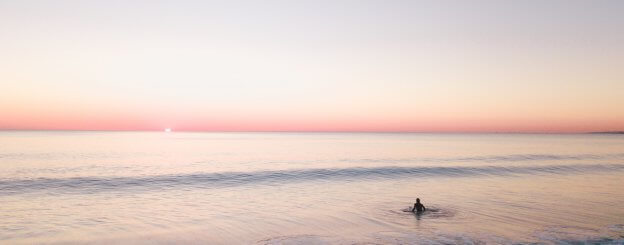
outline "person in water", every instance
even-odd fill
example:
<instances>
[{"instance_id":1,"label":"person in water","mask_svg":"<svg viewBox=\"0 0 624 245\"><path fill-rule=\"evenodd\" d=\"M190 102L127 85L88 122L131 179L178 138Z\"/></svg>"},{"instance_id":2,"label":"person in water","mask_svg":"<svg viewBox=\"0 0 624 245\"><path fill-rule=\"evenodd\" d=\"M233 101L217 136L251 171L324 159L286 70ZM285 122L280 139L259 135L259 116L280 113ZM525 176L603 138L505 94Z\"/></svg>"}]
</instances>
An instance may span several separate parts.
<instances>
[{"instance_id":1,"label":"person in water","mask_svg":"<svg viewBox=\"0 0 624 245\"><path fill-rule=\"evenodd\" d=\"M421 203L420 204L420 200L421 199L417 198L413 208L411 211L414 212L420 213L425 211L426 210L425 206Z\"/></svg>"}]
</instances>

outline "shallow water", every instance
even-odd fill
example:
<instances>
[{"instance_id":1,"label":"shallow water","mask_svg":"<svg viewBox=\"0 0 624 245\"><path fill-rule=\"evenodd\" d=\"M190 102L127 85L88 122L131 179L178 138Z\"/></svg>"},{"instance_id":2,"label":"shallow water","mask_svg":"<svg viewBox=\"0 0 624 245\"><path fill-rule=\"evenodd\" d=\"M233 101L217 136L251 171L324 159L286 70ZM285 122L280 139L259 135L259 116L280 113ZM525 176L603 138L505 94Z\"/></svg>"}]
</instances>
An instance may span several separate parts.
<instances>
[{"instance_id":1,"label":"shallow water","mask_svg":"<svg viewBox=\"0 0 624 245\"><path fill-rule=\"evenodd\" d=\"M19 132L5 131L0 135L0 243L124 243L299 244L509 243L624 243L624 135L440 134L310 133L185 133L135 132ZM404 211L419 196L429 210L420 216Z\"/></svg>"}]
</instances>

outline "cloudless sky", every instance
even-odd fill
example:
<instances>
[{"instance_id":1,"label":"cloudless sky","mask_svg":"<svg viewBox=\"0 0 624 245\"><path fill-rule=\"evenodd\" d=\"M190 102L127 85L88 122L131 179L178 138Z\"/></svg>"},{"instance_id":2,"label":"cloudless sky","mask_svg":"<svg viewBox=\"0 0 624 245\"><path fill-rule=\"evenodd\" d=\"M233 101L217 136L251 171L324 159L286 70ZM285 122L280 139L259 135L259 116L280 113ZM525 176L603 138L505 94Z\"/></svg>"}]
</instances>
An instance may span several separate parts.
<instances>
[{"instance_id":1,"label":"cloudless sky","mask_svg":"<svg viewBox=\"0 0 624 245\"><path fill-rule=\"evenodd\" d=\"M267 131L407 131L430 132L572 132L624 130L624 1L220 1L54 1L2 0L0 4L0 129L152 130Z\"/></svg>"}]
</instances>

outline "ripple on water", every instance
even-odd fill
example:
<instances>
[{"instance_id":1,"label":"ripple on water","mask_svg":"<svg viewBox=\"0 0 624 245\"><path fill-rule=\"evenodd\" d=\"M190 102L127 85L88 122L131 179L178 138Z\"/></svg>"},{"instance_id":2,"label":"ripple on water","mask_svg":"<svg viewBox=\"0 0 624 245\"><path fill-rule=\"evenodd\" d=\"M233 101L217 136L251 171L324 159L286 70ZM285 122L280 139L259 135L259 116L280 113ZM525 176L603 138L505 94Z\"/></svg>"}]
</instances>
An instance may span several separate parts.
<instances>
[{"instance_id":1,"label":"ripple on water","mask_svg":"<svg viewBox=\"0 0 624 245\"><path fill-rule=\"evenodd\" d=\"M300 234L302 235L281 236L264 239L256 242L256 244L269 245L278 244L282 245L299 244L332 244L339 243L339 239L335 237L314 235L310 234Z\"/></svg>"},{"instance_id":2,"label":"ripple on water","mask_svg":"<svg viewBox=\"0 0 624 245\"><path fill-rule=\"evenodd\" d=\"M570 226L566 225L558 226L552 226L540 231L535 232L534 236L540 240L550 242L557 244L624 244L624 225L619 224L609 226L604 229L596 229L577 226Z\"/></svg>"}]
</instances>

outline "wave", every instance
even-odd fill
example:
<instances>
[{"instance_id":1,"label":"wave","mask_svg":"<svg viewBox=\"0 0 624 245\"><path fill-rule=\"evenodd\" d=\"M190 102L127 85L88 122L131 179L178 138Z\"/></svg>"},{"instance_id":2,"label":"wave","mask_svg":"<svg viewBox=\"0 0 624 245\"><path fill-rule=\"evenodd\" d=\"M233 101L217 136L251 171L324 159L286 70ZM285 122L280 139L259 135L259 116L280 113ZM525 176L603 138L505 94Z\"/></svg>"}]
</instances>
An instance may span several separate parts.
<instances>
[{"instance_id":1,"label":"wave","mask_svg":"<svg viewBox=\"0 0 624 245\"><path fill-rule=\"evenodd\" d=\"M342 158L337 160L341 162L377 162L393 163L416 162L486 162L490 163L503 162L540 161L575 160L601 160L624 159L624 153L615 153L613 154L519 154L497 155L466 156L454 157L423 157L401 158ZM43 152L45 153L0 153L0 159L21 160L43 159L47 160L54 159L74 159L91 158L95 159L110 158L119 158L131 156L143 156L152 154L154 153L141 153L137 152L127 153L83 153L77 154L73 153ZM308 161L298 161L296 162L304 163L308 162L313 163L321 161L319 160L312 160Z\"/></svg>"},{"instance_id":2,"label":"wave","mask_svg":"<svg viewBox=\"0 0 624 245\"><path fill-rule=\"evenodd\" d=\"M615 154L520 154L498 155L469 156L463 157L456 157L438 158L434 157L414 158L403 158L399 159L391 158L373 159L369 158L361 159L339 159L343 162L390 162L394 163L403 162L476 162L486 162L490 163L505 162L537 161L545 161L550 160L554 161L559 160L595 160L618 159L624 158L624 153L617 153Z\"/></svg>"},{"instance_id":3,"label":"wave","mask_svg":"<svg viewBox=\"0 0 624 245\"><path fill-rule=\"evenodd\" d=\"M82 177L60 178L14 179L0 180L0 195L21 194L31 192L90 193L109 191L133 189L142 190L154 190L176 188L220 188L254 184L274 185L307 181L387 179L401 177L458 177L481 176L526 175L562 174L595 172L624 171L624 164L577 164L572 165L513 166L443 167L385 167L365 168L361 167L332 169L302 169L275 171L236 172L182 174L176 175L137 176L127 177Z\"/></svg>"},{"instance_id":4,"label":"wave","mask_svg":"<svg viewBox=\"0 0 624 245\"><path fill-rule=\"evenodd\" d=\"M603 236L596 234L589 234L582 238L567 234L563 236L555 234L542 234L532 238L539 242L531 241L515 241L507 238L485 233L481 234L438 232L431 234L428 232L404 232L383 231L359 237L355 239L348 239L332 236L324 236L309 234L270 237L257 241L255 244L271 245L276 244L489 244L487 243L499 244L598 244L619 245L624 244L624 236Z\"/></svg>"}]
</instances>

